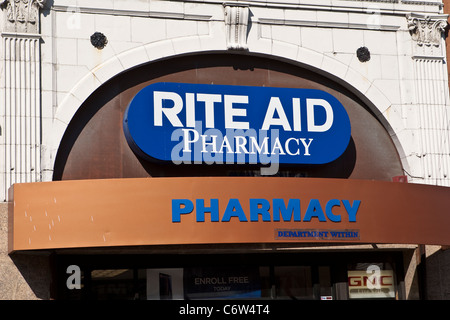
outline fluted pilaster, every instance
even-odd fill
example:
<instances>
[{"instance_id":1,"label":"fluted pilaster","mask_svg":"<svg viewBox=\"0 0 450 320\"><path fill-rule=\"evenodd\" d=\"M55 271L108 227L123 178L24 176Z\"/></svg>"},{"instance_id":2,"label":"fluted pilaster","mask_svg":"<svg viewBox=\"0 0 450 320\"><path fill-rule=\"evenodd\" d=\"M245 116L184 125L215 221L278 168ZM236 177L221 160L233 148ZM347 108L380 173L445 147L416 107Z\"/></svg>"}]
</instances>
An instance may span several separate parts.
<instances>
[{"instance_id":1,"label":"fluted pilaster","mask_svg":"<svg viewBox=\"0 0 450 320\"><path fill-rule=\"evenodd\" d=\"M45 2L41 0L10 0L8 1L0 1L4 23L2 35L2 59L0 125L0 170L4 178L0 183L1 200L6 200L9 187L15 183L41 181L41 94L40 57L39 10Z\"/></svg>"}]
</instances>

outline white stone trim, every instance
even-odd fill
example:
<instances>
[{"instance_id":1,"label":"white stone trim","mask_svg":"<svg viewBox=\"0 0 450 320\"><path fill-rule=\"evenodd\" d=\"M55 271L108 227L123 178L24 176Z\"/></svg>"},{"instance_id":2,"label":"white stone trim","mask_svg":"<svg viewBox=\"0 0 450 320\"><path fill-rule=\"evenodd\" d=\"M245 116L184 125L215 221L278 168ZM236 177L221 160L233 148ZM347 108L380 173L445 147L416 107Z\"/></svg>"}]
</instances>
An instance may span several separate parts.
<instances>
[{"instance_id":1,"label":"white stone trim","mask_svg":"<svg viewBox=\"0 0 450 320\"><path fill-rule=\"evenodd\" d=\"M218 0L190 0L189 4L195 5L198 4L210 6L221 5L225 4L231 6L248 6L250 9L255 8L289 10L313 10L329 12L354 13L370 13L374 10L382 14L401 16L411 12L420 12L433 14L442 9L443 5L442 1L436 0L308 0L283 0L277 1L255 0L240 1ZM200 21L208 21L223 20L223 14L219 14L215 12L211 14L197 13L186 9L186 4L181 1L152 1L148 0L136 5L133 9L119 7L103 6L99 6L94 0L91 5L86 2L81 5L74 5L69 1L54 1L57 2L50 7L51 11L64 12L69 12L74 10L79 13L110 15L121 15L129 17L147 17L169 19L190 19Z\"/></svg>"},{"instance_id":2,"label":"white stone trim","mask_svg":"<svg viewBox=\"0 0 450 320\"><path fill-rule=\"evenodd\" d=\"M75 9L77 13L90 14L114 15L116 16L139 17L155 18L176 19L190 20L201 21L208 21L212 19L212 15L196 14L180 12L161 11L147 10L132 10L116 9L106 8L86 7L82 7L62 5L54 5L52 8L53 11L60 12L70 12Z\"/></svg>"}]
</instances>

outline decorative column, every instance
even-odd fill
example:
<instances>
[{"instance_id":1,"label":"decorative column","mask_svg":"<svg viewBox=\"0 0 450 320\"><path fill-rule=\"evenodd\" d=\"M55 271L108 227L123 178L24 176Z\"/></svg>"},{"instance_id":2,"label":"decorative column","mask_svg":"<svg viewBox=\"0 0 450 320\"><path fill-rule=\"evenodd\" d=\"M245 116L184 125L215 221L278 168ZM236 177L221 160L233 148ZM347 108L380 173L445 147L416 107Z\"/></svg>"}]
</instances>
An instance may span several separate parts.
<instances>
[{"instance_id":1,"label":"decorative column","mask_svg":"<svg viewBox=\"0 0 450 320\"><path fill-rule=\"evenodd\" d=\"M227 44L227 48L233 50L247 50L247 36L249 16L249 7L245 5L234 4L236 3L230 4L224 3L225 13L226 36Z\"/></svg>"},{"instance_id":2,"label":"decorative column","mask_svg":"<svg viewBox=\"0 0 450 320\"><path fill-rule=\"evenodd\" d=\"M421 145L420 153L424 183L438 185L450 185L450 146L449 142L450 128L450 108L449 104L448 79L446 68L444 33L447 26L447 15L436 15L432 16L415 14L409 14L407 18L408 27L414 43L413 54L414 70L415 74L416 100L418 107L418 120Z\"/></svg>"},{"instance_id":3,"label":"decorative column","mask_svg":"<svg viewBox=\"0 0 450 320\"><path fill-rule=\"evenodd\" d=\"M40 47L39 20L39 9L43 7L45 0L0 0L3 17L2 36L2 52L0 126L0 158L0 174L2 178L0 182L0 200L7 200L9 187L15 183L41 181L41 114L40 81Z\"/></svg>"}]
</instances>

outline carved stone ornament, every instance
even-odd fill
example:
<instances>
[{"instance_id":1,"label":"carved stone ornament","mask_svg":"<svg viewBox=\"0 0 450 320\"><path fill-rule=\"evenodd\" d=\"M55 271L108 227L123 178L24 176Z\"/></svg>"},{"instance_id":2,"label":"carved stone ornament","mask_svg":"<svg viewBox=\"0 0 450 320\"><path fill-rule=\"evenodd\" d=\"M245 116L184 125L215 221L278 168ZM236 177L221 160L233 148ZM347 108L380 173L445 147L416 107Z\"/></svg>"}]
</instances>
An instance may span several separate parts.
<instances>
[{"instance_id":1,"label":"carved stone ornament","mask_svg":"<svg viewBox=\"0 0 450 320\"><path fill-rule=\"evenodd\" d=\"M248 6L242 5L229 4L225 3L224 5L225 11L225 23L226 27L227 47L228 49L237 50L247 50L247 36L249 16L249 10Z\"/></svg>"},{"instance_id":2,"label":"carved stone ornament","mask_svg":"<svg viewBox=\"0 0 450 320\"><path fill-rule=\"evenodd\" d=\"M104 48L108 42L107 38L103 33L99 32L95 32L90 38L91 44L96 48L100 50Z\"/></svg>"},{"instance_id":3,"label":"carved stone ornament","mask_svg":"<svg viewBox=\"0 0 450 320\"><path fill-rule=\"evenodd\" d=\"M39 21L39 9L44 7L46 0L0 0L0 4L1 8L5 11L6 17L6 31L27 32L37 32L37 25Z\"/></svg>"},{"instance_id":4,"label":"carved stone ornament","mask_svg":"<svg viewBox=\"0 0 450 320\"><path fill-rule=\"evenodd\" d=\"M441 42L442 37L448 24L447 21L447 16L430 16L414 14L408 14L407 17L408 28L412 36L412 39L416 41L419 46L434 46L439 47Z\"/></svg>"},{"instance_id":5,"label":"carved stone ornament","mask_svg":"<svg viewBox=\"0 0 450 320\"><path fill-rule=\"evenodd\" d=\"M370 61L370 57L371 58L369 49L366 47L361 47L357 49L356 54L357 52L357 57L360 62L366 62Z\"/></svg>"}]
</instances>

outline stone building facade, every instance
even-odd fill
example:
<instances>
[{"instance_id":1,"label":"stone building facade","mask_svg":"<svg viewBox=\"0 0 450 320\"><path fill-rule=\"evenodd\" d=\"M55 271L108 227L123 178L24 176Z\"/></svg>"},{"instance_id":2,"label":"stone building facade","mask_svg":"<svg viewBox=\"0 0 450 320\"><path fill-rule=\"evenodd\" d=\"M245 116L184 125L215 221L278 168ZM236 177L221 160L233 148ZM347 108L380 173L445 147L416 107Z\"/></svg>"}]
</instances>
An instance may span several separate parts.
<instances>
[{"instance_id":1,"label":"stone building facade","mask_svg":"<svg viewBox=\"0 0 450 320\"><path fill-rule=\"evenodd\" d=\"M192 65L197 57L217 56L212 65L220 67L220 59L231 57L236 70L248 71L253 68L249 61L260 59L300 69L337 84L352 94L383 127L397 152L399 170L393 169L391 176L406 179L408 183L450 187L450 110L447 53L445 40L448 30L447 4L437 0L271 0L226 1L210 0L171 1L153 0L2 0L0 22L2 45L0 55L0 201L0 299L55 299L54 250L9 253L8 248L8 191L13 184L79 179L130 178L141 177L140 170L127 174L126 162L120 169L94 173L85 164L91 161L99 166L109 164L108 153L97 153L91 158L85 153L90 149L77 148L76 139L83 136L82 129L68 139L67 133L78 126L80 116L85 126L97 113L100 107L87 116L89 103L95 106L104 89L120 87L119 77L128 74L140 77L139 70L153 64L167 74L171 69L173 59L178 59L176 71L182 73L183 58ZM449 299L448 253L446 245L392 244L360 244L342 247L329 246L327 250L401 252L404 272L402 299ZM352 173L354 179L376 179L362 167L355 167ZM290 82L280 76L277 85ZM90 139L103 136L97 132ZM387 164L375 170L386 170ZM101 149L102 142L93 146ZM109 119L107 114L99 119Z\"/></svg>"}]
</instances>

